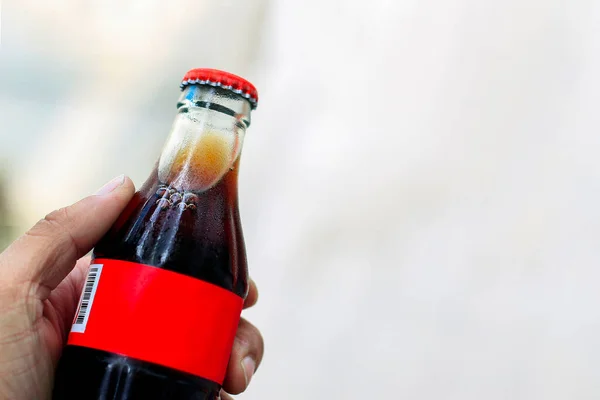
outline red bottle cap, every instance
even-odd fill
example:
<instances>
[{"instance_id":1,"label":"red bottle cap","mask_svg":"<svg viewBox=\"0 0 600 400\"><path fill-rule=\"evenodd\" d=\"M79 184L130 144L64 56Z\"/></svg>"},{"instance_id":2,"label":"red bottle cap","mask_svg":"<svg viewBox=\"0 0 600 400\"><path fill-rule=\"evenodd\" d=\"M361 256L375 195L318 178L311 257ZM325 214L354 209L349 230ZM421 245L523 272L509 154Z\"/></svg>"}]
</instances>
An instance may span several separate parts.
<instances>
[{"instance_id":1,"label":"red bottle cap","mask_svg":"<svg viewBox=\"0 0 600 400\"><path fill-rule=\"evenodd\" d=\"M251 104L251 108L254 109L257 107L258 99L258 94L256 88L248 81L236 75L226 72L213 69L197 68L191 70L186 73L180 85L181 89L185 88L185 86L193 84L214 86L229 90L246 98Z\"/></svg>"}]
</instances>

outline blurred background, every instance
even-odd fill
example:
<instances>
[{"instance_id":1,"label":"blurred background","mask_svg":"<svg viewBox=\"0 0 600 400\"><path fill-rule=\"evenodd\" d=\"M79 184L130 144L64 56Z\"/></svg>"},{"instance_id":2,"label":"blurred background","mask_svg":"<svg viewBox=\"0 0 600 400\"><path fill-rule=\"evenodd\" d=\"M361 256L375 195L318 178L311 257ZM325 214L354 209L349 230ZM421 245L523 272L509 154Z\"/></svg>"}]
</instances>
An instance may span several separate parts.
<instances>
[{"instance_id":1,"label":"blurred background","mask_svg":"<svg viewBox=\"0 0 600 400\"><path fill-rule=\"evenodd\" d=\"M173 119L181 76L192 67L220 68L244 76L259 87L260 103L245 141L240 180L241 209L251 271L260 288L261 301L244 315L262 329L266 342L266 356L244 399L600 399L600 246L600 112L600 3L586 0L401 0L341 1L230 0L208 1L25 0L2 2L0 68L0 248L49 212L87 195L118 174L127 173L139 187L151 171Z\"/></svg>"}]
</instances>

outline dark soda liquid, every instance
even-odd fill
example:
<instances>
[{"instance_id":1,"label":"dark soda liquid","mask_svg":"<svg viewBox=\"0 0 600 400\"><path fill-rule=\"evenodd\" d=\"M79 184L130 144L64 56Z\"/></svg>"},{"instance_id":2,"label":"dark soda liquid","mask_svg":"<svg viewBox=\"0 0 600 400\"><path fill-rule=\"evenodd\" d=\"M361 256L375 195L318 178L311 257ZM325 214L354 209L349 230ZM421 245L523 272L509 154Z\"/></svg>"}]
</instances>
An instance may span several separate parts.
<instances>
[{"instance_id":1,"label":"dark soda liquid","mask_svg":"<svg viewBox=\"0 0 600 400\"><path fill-rule=\"evenodd\" d=\"M214 284L245 298L248 288L248 277L246 257L237 200L237 174L239 163L239 157L233 167L215 186L201 193L177 189L159 181L157 168L129 204L112 228L95 248L94 257L116 259L144 264L180 273ZM54 399L101 400L181 399L210 400L219 398L220 385L215 382L162 366L120 355L79 346L68 345L65 349L58 366L53 395ZM157 346L166 345L158 342Z\"/></svg>"}]
</instances>

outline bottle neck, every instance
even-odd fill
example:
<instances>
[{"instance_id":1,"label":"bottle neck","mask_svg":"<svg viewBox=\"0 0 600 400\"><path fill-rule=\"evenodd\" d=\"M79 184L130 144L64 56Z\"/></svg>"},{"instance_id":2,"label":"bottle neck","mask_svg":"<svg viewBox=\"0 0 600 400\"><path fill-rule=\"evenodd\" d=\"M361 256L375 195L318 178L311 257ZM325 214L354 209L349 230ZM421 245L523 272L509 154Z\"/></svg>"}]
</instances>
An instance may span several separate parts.
<instances>
[{"instance_id":1,"label":"bottle neck","mask_svg":"<svg viewBox=\"0 0 600 400\"><path fill-rule=\"evenodd\" d=\"M219 183L229 171L233 170L238 165L246 129L250 124L251 107L249 102L241 96L223 89L204 85L190 85L184 89L177 105L178 111L158 163L158 176L160 183L183 191L204 192Z\"/></svg>"}]
</instances>

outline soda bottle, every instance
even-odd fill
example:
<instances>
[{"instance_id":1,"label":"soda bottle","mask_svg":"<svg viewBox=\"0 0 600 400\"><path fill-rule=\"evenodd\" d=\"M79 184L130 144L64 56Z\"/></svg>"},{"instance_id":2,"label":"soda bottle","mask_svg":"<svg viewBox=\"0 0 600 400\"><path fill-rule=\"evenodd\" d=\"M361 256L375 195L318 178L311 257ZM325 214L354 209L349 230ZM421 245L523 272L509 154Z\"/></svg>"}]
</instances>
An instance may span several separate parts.
<instances>
[{"instance_id":1,"label":"soda bottle","mask_svg":"<svg viewBox=\"0 0 600 400\"><path fill-rule=\"evenodd\" d=\"M59 362L53 394L53 399L109 399L113 400L152 399L218 399L245 297L248 291L248 276L245 249L238 207L237 184L240 154L246 129L250 124L250 114L257 104L257 91L251 83L230 73L207 69L193 69L185 75L181 84L182 93L177 105L177 114L166 143L151 175L133 198L115 224L94 249L93 258L64 352Z\"/></svg>"}]
</instances>

